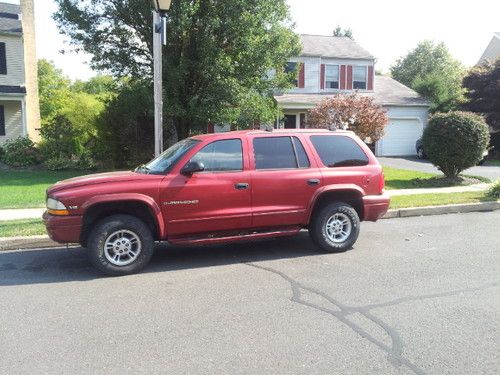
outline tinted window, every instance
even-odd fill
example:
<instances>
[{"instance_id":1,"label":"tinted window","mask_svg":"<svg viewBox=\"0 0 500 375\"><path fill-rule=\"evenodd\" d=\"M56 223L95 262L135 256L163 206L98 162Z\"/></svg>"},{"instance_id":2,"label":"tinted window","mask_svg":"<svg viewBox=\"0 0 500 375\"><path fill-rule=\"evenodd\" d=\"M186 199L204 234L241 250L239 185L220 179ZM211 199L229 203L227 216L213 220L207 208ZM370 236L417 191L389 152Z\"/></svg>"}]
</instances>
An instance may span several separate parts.
<instances>
[{"instance_id":1,"label":"tinted window","mask_svg":"<svg viewBox=\"0 0 500 375\"><path fill-rule=\"evenodd\" d=\"M292 137L295 150L297 158L297 160L299 168L307 168L311 165L310 164L308 157L300 140L296 137Z\"/></svg>"},{"instance_id":2,"label":"tinted window","mask_svg":"<svg viewBox=\"0 0 500 375\"><path fill-rule=\"evenodd\" d=\"M266 137L264 138L255 138L253 142L255 157L256 169L284 169L297 168L297 163L294 150L291 139L290 137Z\"/></svg>"},{"instance_id":3,"label":"tinted window","mask_svg":"<svg viewBox=\"0 0 500 375\"><path fill-rule=\"evenodd\" d=\"M348 137L342 136L311 136L311 140L322 161L325 166L332 167L359 166L368 164L368 158L364 152L355 141Z\"/></svg>"},{"instance_id":4,"label":"tinted window","mask_svg":"<svg viewBox=\"0 0 500 375\"><path fill-rule=\"evenodd\" d=\"M243 161L241 140L237 139L233 139L227 140L216 141L207 145L198 152L190 161L197 161L203 163L205 168L205 172L237 171L243 170Z\"/></svg>"}]
</instances>

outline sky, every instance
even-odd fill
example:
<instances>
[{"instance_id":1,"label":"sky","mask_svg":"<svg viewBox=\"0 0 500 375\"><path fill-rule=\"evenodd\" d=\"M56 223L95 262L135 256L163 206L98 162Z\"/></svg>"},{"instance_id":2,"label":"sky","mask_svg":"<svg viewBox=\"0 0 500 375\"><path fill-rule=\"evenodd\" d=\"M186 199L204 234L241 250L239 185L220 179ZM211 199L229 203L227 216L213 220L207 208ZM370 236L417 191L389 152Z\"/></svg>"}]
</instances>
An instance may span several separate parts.
<instances>
[{"instance_id":1,"label":"sky","mask_svg":"<svg viewBox=\"0 0 500 375\"><path fill-rule=\"evenodd\" d=\"M287 0L295 23L295 31L299 33L331 35L334 28L338 25L345 28L351 28L355 39L360 45L377 57L376 69L385 72L400 57L416 46L419 41L426 39L444 42L450 50L453 56L467 66L472 66L477 62L495 32L500 30L500 0L421 0L417 1L393 0L367 0L347 1L321 0ZM51 60L72 79L87 79L95 74L88 65L89 56L84 54L68 53L61 54L62 50L68 49L67 39L59 33L51 15L57 9L54 0L35 0L35 5L37 40L37 57ZM19 3L19 0L0 0L5 2Z\"/></svg>"}]
</instances>

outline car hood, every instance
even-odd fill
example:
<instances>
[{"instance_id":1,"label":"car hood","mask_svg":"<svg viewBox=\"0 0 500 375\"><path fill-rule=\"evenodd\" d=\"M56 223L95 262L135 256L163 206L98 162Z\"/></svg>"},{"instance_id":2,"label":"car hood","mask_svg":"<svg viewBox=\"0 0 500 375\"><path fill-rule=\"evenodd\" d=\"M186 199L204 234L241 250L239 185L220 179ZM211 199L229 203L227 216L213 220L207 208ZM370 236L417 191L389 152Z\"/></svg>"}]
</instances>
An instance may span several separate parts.
<instances>
[{"instance_id":1,"label":"car hood","mask_svg":"<svg viewBox=\"0 0 500 375\"><path fill-rule=\"evenodd\" d=\"M81 176L57 182L46 191L49 195L58 191L70 189L84 186L118 182L122 182L142 180L150 175L147 175L130 171L123 171L119 172L112 172L93 174Z\"/></svg>"}]
</instances>

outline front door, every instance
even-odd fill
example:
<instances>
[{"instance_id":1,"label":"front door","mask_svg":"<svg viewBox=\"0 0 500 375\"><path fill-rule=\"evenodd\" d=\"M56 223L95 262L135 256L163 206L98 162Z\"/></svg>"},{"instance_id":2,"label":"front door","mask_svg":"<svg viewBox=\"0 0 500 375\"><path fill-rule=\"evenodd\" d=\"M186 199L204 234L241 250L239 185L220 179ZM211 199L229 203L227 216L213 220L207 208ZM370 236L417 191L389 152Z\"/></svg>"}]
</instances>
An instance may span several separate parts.
<instances>
[{"instance_id":1,"label":"front door","mask_svg":"<svg viewBox=\"0 0 500 375\"><path fill-rule=\"evenodd\" d=\"M322 176L320 171L313 160L309 160L303 144L299 138L294 136L258 137L252 139L254 158L254 171L252 171L252 193L253 215L252 224L254 228L261 228L278 226L306 224L307 214L313 195L322 184Z\"/></svg>"},{"instance_id":2,"label":"front door","mask_svg":"<svg viewBox=\"0 0 500 375\"><path fill-rule=\"evenodd\" d=\"M287 114L284 118L285 122L284 123L284 128L287 129L295 129L296 127L296 115L291 115Z\"/></svg>"},{"instance_id":3,"label":"front door","mask_svg":"<svg viewBox=\"0 0 500 375\"><path fill-rule=\"evenodd\" d=\"M241 138L234 139L218 140L210 143L197 152L190 161L197 161L204 164L204 171L195 173L190 176L177 175L171 179L166 179L166 186L162 186L162 193L163 211L169 236L173 236L228 231L247 228L251 226L251 189L249 172L244 169L243 148Z\"/></svg>"}]
</instances>

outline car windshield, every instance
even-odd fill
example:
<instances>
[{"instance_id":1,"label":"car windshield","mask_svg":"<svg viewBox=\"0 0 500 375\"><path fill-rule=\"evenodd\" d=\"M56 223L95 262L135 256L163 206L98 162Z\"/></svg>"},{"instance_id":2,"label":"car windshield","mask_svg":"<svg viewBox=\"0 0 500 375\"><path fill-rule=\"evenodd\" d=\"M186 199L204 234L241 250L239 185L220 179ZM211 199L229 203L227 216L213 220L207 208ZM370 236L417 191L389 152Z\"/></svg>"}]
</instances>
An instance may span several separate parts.
<instances>
[{"instance_id":1,"label":"car windshield","mask_svg":"<svg viewBox=\"0 0 500 375\"><path fill-rule=\"evenodd\" d=\"M179 142L175 144L169 148L156 158L151 161L150 162L135 169L135 172L140 173L153 174L157 174L168 173L181 158L192 148L200 141L193 139L189 138Z\"/></svg>"}]
</instances>

